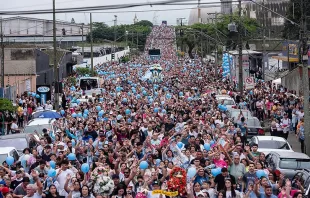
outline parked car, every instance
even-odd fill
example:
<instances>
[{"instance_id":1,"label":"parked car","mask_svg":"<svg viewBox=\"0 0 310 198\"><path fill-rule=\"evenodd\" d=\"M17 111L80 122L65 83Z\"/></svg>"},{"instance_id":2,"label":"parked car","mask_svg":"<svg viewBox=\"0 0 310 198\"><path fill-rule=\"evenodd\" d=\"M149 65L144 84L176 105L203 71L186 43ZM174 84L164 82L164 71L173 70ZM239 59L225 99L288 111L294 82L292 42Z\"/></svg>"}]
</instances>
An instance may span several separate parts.
<instances>
[{"instance_id":1,"label":"parked car","mask_svg":"<svg viewBox=\"0 0 310 198\"><path fill-rule=\"evenodd\" d=\"M17 162L19 159L20 155L19 155L17 150L13 147L1 147L0 150L0 164L1 166L3 162L7 160L5 159L9 156L13 157L15 162Z\"/></svg>"},{"instance_id":2,"label":"parked car","mask_svg":"<svg viewBox=\"0 0 310 198\"><path fill-rule=\"evenodd\" d=\"M19 134L15 134L3 136L0 136L0 149L1 151L2 147L13 147L18 151L19 155L21 155L24 148L31 148L35 147L36 143L33 139L32 141L31 135L26 133L21 133ZM35 138L39 139L38 137Z\"/></svg>"},{"instance_id":3,"label":"parked car","mask_svg":"<svg viewBox=\"0 0 310 198\"><path fill-rule=\"evenodd\" d=\"M249 118L245 121L247 125L247 139L248 141L251 137L256 136L264 136L265 134L265 132L261 125L261 123L257 117L251 117Z\"/></svg>"},{"instance_id":4,"label":"parked car","mask_svg":"<svg viewBox=\"0 0 310 198\"><path fill-rule=\"evenodd\" d=\"M239 116L240 112L242 112L242 114L245 118L247 120L251 118L253 118L253 117L250 111L249 110L239 109L228 109L227 114L227 115L231 120L232 118L234 122L237 122L237 120Z\"/></svg>"},{"instance_id":5,"label":"parked car","mask_svg":"<svg viewBox=\"0 0 310 198\"><path fill-rule=\"evenodd\" d=\"M291 180L297 172L299 170L306 169L310 169L310 157L307 155L303 153L296 152L278 151L277 152L271 151L266 157L266 161L271 169L274 170L278 170Z\"/></svg>"},{"instance_id":6,"label":"parked car","mask_svg":"<svg viewBox=\"0 0 310 198\"><path fill-rule=\"evenodd\" d=\"M33 134L35 130L40 134L44 133L41 131L45 128L49 131L53 131L53 133L56 133L57 127L54 125L55 119L45 118L36 118L34 119L29 121L27 125L24 128L23 133L31 133Z\"/></svg>"},{"instance_id":7,"label":"parked car","mask_svg":"<svg viewBox=\"0 0 310 198\"><path fill-rule=\"evenodd\" d=\"M269 136L256 136L252 137L249 143L251 147L254 144L258 144L258 151L261 152L262 152L267 155L272 151L276 151L275 152L279 151L294 152L287 140L281 137Z\"/></svg>"}]
</instances>

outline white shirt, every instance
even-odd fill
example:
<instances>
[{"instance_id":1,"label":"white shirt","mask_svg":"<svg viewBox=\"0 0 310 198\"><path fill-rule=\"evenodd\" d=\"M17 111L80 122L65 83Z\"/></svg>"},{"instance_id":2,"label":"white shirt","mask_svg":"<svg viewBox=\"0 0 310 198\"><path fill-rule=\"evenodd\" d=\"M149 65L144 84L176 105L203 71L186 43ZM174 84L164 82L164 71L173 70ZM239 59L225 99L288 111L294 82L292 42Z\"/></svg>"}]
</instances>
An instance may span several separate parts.
<instances>
[{"instance_id":1,"label":"white shirt","mask_svg":"<svg viewBox=\"0 0 310 198\"><path fill-rule=\"evenodd\" d=\"M29 197L27 196L22 197L24 198L42 198L42 195L40 195L36 192L33 196Z\"/></svg>"},{"instance_id":2,"label":"white shirt","mask_svg":"<svg viewBox=\"0 0 310 198\"><path fill-rule=\"evenodd\" d=\"M12 123L11 125L11 129L18 129L18 125L16 123Z\"/></svg>"},{"instance_id":3,"label":"white shirt","mask_svg":"<svg viewBox=\"0 0 310 198\"><path fill-rule=\"evenodd\" d=\"M74 176L74 174L72 170L68 169L66 171L62 171L58 176L57 179L57 180L59 184L59 195L62 196L68 196L68 194L65 190L64 187L66 180L67 175L70 174L73 178ZM58 172L62 169L57 169L56 173L57 171L57 175L59 173Z\"/></svg>"}]
</instances>

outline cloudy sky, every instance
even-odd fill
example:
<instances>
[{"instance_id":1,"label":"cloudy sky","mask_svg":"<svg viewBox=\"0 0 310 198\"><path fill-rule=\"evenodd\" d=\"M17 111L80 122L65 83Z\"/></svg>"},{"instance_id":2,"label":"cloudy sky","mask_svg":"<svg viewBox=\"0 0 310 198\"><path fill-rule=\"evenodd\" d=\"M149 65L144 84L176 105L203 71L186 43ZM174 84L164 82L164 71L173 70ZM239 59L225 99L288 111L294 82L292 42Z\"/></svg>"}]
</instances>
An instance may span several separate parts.
<instances>
[{"instance_id":1,"label":"cloudy sky","mask_svg":"<svg viewBox=\"0 0 310 198\"><path fill-rule=\"evenodd\" d=\"M118 24L128 24L133 23L133 19L136 13L139 20L149 20L153 23L155 18L158 24L163 20L167 20L168 24L175 25L177 18L183 17L187 19L189 17L190 9L198 6L192 4L199 2L198 1L191 1L192 5L156 6L149 6L130 8L119 10L114 10L92 11L93 13L93 22L104 22L112 26L114 18L114 14L118 16ZM56 8L71 8L91 6L100 6L121 4L138 3L150 3L155 2L160 0L115 0L111 1L101 0L56 0ZM7 0L6 3L2 3L0 10L3 11L36 10L41 9L52 9L52 0ZM56 19L60 20L71 21L71 18L74 18L76 23L89 23L89 13L83 12L85 13L77 13L57 14ZM24 16L47 19L52 19L52 14L41 14L39 15L24 15ZM201 0L202 3L211 2L219 2L219 0ZM102 12L100 13L94 13L95 12ZM9 16L2 16L5 17L11 17Z\"/></svg>"}]
</instances>

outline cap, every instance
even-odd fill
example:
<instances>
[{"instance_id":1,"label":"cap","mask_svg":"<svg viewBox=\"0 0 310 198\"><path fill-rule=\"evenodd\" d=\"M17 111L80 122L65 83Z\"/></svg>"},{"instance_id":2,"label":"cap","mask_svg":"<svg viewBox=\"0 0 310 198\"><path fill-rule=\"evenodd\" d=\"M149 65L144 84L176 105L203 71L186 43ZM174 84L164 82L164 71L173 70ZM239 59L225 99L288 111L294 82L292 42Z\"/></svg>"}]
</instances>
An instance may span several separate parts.
<instances>
[{"instance_id":1,"label":"cap","mask_svg":"<svg viewBox=\"0 0 310 198\"><path fill-rule=\"evenodd\" d=\"M30 182L30 181L29 177L23 177L22 183L23 182Z\"/></svg>"},{"instance_id":2,"label":"cap","mask_svg":"<svg viewBox=\"0 0 310 198\"><path fill-rule=\"evenodd\" d=\"M113 176L112 174L112 179L119 179L119 175L115 174Z\"/></svg>"},{"instance_id":3,"label":"cap","mask_svg":"<svg viewBox=\"0 0 310 198\"><path fill-rule=\"evenodd\" d=\"M159 182L160 181L155 180L154 182L153 180L152 186L156 185L160 185Z\"/></svg>"},{"instance_id":4,"label":"cap","mask_svg":"<svg viewBox=\"0 0 310 198\"><path fill-rule=\"evenodd\" d=\"M2 187L0 188L0 192L2 192L4 194L6 194L10 192L10 189L7 187Z\"/></svg>"}]
</instances>

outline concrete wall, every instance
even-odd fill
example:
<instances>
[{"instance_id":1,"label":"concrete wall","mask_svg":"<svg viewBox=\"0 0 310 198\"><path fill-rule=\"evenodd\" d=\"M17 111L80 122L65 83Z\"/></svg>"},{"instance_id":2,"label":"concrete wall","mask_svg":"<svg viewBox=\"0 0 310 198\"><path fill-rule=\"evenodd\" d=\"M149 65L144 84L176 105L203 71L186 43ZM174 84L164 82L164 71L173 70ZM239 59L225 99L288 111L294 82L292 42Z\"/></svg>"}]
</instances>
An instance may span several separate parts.
<instances>
[{"instance_id":1,"label":"concrete wall","mask_svg":"<svg viewBox=\"0 0 310 198\"><path fill-rule=\"evenodd\" d=\"M299 72L299 68L297 68L295 69L287 75L285 77L281 78L281 84L286 88L289 90L295 90L297 94L298 95L303 88L302 87L302 80Z\"/></svg>"},{"instance_id":2,"label":"concrete wall","mask_svg":"<svg viewBox=\"0 0 310 198\"><path fill-rule=\"evenodd\" d=\"M12 76L8 75L10 76L5 76L4 81L5 81L5 85L16 86L17 90L17 92L15 93L19 94L23 93L25 91L35 91L36 87L36 75L18 75Z\"/></svg>"}]
</instances>

